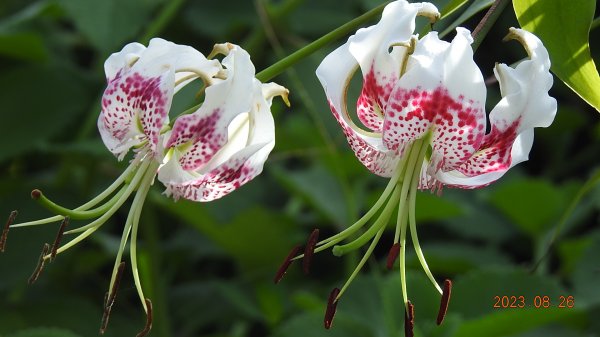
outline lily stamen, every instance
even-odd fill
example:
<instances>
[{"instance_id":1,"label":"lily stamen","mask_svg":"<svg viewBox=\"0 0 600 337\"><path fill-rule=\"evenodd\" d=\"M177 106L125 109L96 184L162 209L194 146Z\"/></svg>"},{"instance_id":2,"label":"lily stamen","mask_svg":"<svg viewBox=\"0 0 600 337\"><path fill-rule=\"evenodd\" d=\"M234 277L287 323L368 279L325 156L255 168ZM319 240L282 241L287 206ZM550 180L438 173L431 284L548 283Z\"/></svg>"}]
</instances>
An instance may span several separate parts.
<instances>
[{"instance_id":1,"label":"lily stamen","mask_svg":"<svg viewBox=\"0 0 600 337\"><path fill-rule=\"evenodd\" d=\"M437 325L441 325L446 315L451 295L452 284L451 280L447 279L444 282L443 288L443 292L440 303L440 307L438 313L437 319L436 321Z\"/></svg>"},{"instance_id":2,"label":"lily stamen","mask_svg":"<svg viewBox=\"0 0 600 337\"><path fill-rule=\"evenodd\" d=\"M304 255L303 262L303 270L306 275L308 275L310 270L310 266L313 255L315 251L315 245L317 244L319 235L319 231L318 229L314 229L311 233L307 241L304 252L303 257Z\"/></svg>"},{"instance_id":3,"label":"lily stamen","mask_svg":"<svg viewBox=\"0 0 600 337\"><path fill-rule=\"evenodd\" d=\"M150 299L146 298L144 302L146 310L146 322L144 327L142 331L141 331L135 336L138 337L143 337L147 335L150 331L152 327L153 319L153 310L152 303Z\"/></svg>"},{"instance_id":4,"label":"lily stamen","mask_svg":"<svg viewBox=\"0 0 600 337\"><path fill-rule=\"evenodd\" d=\"M38 261L37 265L33 272L31 276L28 280L28 284L32 284L35 283L41 274L44 268L45 264L45 257L48 253L50 249L50 245L48 243L44 243L43 248L39 258Z\"/></svg>"},{"instance_id":5,"label":"lily stamen","mask_svg":"<svg viewBox=\"0 0 600 337\"><path fill-rule=\"evenodd\" d=\"M0 252L4 252L8 235L9 230L15 219L18 214L17 210L13 210L8 217L0 237Z\"/></svg>"},{"instance_id":6,"label":"lily stamen","mask_svg":"<svg viewBox=\"0 0 600 337\"><path fill-rule=\"evenodd\" d=\"M55 239L52 245L50 257L50 261L53 261L56 256L57 252L58 249L66 228L68 226L70 219L67 215L61 223Z\"/></svg>"}]
</instances>

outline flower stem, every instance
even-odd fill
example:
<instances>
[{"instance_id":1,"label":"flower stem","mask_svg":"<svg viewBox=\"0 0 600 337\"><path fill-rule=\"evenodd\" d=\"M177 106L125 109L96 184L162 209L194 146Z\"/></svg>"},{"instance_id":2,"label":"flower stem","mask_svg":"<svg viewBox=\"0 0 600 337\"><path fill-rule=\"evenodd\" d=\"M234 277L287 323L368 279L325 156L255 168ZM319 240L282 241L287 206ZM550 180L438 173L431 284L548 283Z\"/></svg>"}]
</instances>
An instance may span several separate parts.
<instances>
[{"instance_id":1,"label":"flower stem","mask_svg":"<svg viewBox=\"0 0 600 337\"><path fill-rule=\"evenodd\" d=\"M327 44L348 34L356 30L357 27L367 22L380 15L384 8L389 3L387 2L348 22L327 34L309 44L277 62L260 72L256 74L256 78L263 82L268 81L299 61L307 57Z\"/></svg>"},{"instance_id":2,"label":"flower stem","mask_svg":"<svg viewBox=\"0 0 600 337\"><path fill-rule=\"evenodd\" d=\"M477 50L477 49L485 37L504 9L510 1L508 0L495 0L495 1L482 19L473 31L472 34L474 41L472 44L473 51Z\"/></svg>"}]
</instances>

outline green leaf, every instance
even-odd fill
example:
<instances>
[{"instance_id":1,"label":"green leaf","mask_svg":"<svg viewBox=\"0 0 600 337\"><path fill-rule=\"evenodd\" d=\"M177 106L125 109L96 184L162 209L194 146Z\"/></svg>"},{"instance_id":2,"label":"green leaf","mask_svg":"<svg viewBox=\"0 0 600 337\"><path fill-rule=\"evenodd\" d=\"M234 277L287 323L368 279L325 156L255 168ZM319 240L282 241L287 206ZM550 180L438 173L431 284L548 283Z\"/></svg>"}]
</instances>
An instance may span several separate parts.
<instances>
[{"instance_id":1,"label":"green leaf","mask_svg":"<svg viewBox=\"0 0 600 337\"><path fill-rule=\"evenodd\" d=\"M320 212L324 216L330 220L338 224L346 224L349 222L348 217L348 211L342 188L338 182L337 178L325 168L319 165L314 165L305 170L296 170L292 171L281 169L277 169L273 171L280 182L292 192L303 197L309 204Z\"/></svg>"},{"instance_id":2,"label":"green leaf","mask_svg":"<svg viewBox=\"0 0 600 337\"><path fill-rule=\"evenodd\" d=\"M523 28L535 34L541 39L548 50L552 64L551 70L569 87L596 110L600 111L600 78L589 49L589 33L595 10L596 0L580 0L576 1L566 0L513 0L514 9L520 24Z\"/></svg>"},{"instance_id":3,"label":"green leaf","mask_svg":"<svg viewBox=\"0 0 600 337\"><path fill-rule=\"evenodd\" d=\"M459 9L465 4L469 1L467 0L452 0L441 10L440 14L441 12L440 20L441 20L448 16L452 14Z\"/></svg>"},{"instance_id":4,"label":"green leaf","mask_svg":"<svg viewBox=\"0 0 600 337\"><path fill-rule=\"evenodd\" d=\"M10 157L32 149L45 143L51 138L57 135L67 126L74 123L89 104L89 95L86 82L82 79L81 75L66 67L59 67L51 68L44 66L33 66L29 67L15 67L0 74L0 101L3 105L2 120L0 124L0 161Z\"/></svg>"},{"instance_id":5,"label":"green leaf","mask_svg":"<svg viewBox=\"0 0 600 337\"><path fill-rule=\"evenodd\" d=\"M576 322L584 318L585 314L576 306L572 308L558 308L560 301L560 296L567 296L571 294L561 288L557 280L543 275L533 275L523 270L513 269L499 269L495 270L476 271L456 281L453 286L452 299L449 310L452 313L461 313L466 320L456 331L455 336L481 336L500 337L528 331L557 321L568 320ZM494 308L496 301L496 296L517 296L523 296L526 308ZM548 297L550 308L540 307L536 308L535 296Z\"/></svg>"},{"instance_id":6,"label":"green leaf","mask_svg":"<svg viewBox=\"0 0 600 337\"><path fill-rule=\"evenodd\" d=\"M261 272L269 273L274 271L264 268L278 265L294 244L289 234L291 226L290 220L283 216L265 209L256 207L234 211L232 220L225 224L217 222L208 212L206 205L182 200L175 203L161 196L154 199L156 203L201 232L212 240L217 245L229 254L241 265L247 268L260 268Z\"/></svg>"},{"instance_id":7,"label":"green leaf","mask_svg":"<svg viewBox=\"0 0 600 337\"><path fill-rule=\"evenodd\" d=\"M585 250L581 259L576 266L573 275L573 283L575 290L575 294L576 306L598 304L600 303L600 289L598 286L598 279L600 275L600 268L598 262L598 258L600 255L600 236L597 235L592 245Z\"/></svg>"},{"instance_id":8,"label":"green leaf","mask_svg":"<svg viewBox=\"0 0 600 337\"><path fill-rule=\"evenodd\" d=\"M564 196L559 189L544 180L518 180L507 182L498 187L493 193L490 198L492 203L499 209L523 231L528 234L535 237L554 225L557 219L564 207Z\"/></svg>"},{"instance_id":9,"label":"green leaf","mask_svg":"<svg viewBox=\"0 0 600 337\"><path fill-rule=\"evenodd\" d=\"M475 0L466 10L443 31L438 36L443 37L448 34L458 26L463 23L469 19L473 16L489 7L493 4L494 0Z\"/></svg>"},{"instance_id":10,"label":"green leaf","mask_svg":"<svg viewBox=\"0 0 600 337\"><path fill-rule=\"evenodd\" d=\"M58 2L68 13L81 33L88 38L92 45L104 53L114 52L118 48L126 41L134 39L140 32L143 27L147 25L150 14L159 0L147 0L143 1L131 0L105 0L101 1L59 0Z\"/></svg>"},{"instance_id":11,"label":"green leaf","mask_svg":"<svg viewBox=\"0 0 600 337\"><path fill-rule=\"evenodd\" d=\"M18 59L32 61L42 61L46 59L47 55L42 39L39 35L32 33L20 33L4 34L0 33L0 55Z\"/></svg>"},{"instance_id":12,"label":"green leaf","mask_svg":"<svg viewBox=\"0 0 600 337\"><path fill-rule=\"evenodd\" d=\"M24 330L5 336L8 337L79 337L79 336L70 331L62 329L54 328L32 328Z\"/></svg>"}]
</instances>

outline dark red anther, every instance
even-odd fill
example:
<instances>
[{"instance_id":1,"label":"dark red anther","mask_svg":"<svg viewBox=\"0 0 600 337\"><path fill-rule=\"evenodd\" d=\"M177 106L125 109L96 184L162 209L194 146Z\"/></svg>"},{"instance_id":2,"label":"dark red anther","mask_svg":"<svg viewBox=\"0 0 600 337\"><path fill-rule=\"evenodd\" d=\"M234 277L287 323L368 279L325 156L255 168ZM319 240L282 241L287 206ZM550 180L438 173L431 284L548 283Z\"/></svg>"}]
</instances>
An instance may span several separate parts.
<instances>
[{"instance_id":1,"label":"dark red anther","mask_svg":"<svg viewBox=\"0 0 600 337\"><path fill-rule=\"evenodd\" d=\"M122 277L125 267L125 262L121 262L118 267L114 282L112 287L109 292L105 294L103 315L102 317L100 330L99 331L100 334L104 334L106 330L109 321L110 315L117 293Z\"/></svg>"},{"instance_id":2,"label":"dark red anther","mask_svg":"<svg viewBox=\"0 0 600 337\"><path fill-rule=\"evenodd\" d=\"M293 248L292 249L286 257L282 264L280 266L275 276L274 281L275 284L279 283L283 277L286 273L289 267L294 260L293 259L297 254L300 249L300 245L298 245Z\"/></svg>"},{"instance_id":3,"label":"dark red anther","mask_svg":"<svg viewBox=\"0 0 600 337\"><path fill-rule=\"evenodd\" d=\"M334 288L330 294L328 301L328 302L324 319L324 325L325 329L329 329L331 328L336 311L338 301L337 297L340 291L340 289L336 288Z\"/></svg>"},{"instance_id":4,"label":"dark red anther","mask_svg":"<svg viewBox=\"0 0 600 337\"><path fill-rule=\"evenodd\" d=\"M305 274L308 274L310 270L310 266L315 247L318 241L319 233L319 229L314 229L311 233L309 237L305 248L303 260L303 270Z\"/></svg>"},{"instance_id":5,"label":"dark red anther","mask_svg":"<svg viewBox=\"0 0 600 337\"><path fill-rule=\"evenodd\" d=\"M7 220L4 228L0 237L0 252L4 252L8 234L11 225L13 224L18 212L15 210L10 213L10 214Z\"/></svg>"},{"instance_id":6,"label":"dark red anther","mask_svg":"<svg viewBox=\"0 0 600 337\"><path fill-rule=\"evenodd\" d=\"M405 336L408 337L414 337L414 307L410 301L407 301L407 307L405 313Z\"/></svg>"},{"instance_id":7,"label":"dark red anther","mask_svg":"<svg viewBox=\"0 0 600 337\"><path fill-rule=\"evenodd\" d=\"M70 218L66 216L61 223L51 250L50 261L52 262L56 256L57 255L57 251L59 247L66 227L68 226Z\"/></svg>"},{"instance_id":8,"label":"dark red anther","mask_svg":"<svg viewBox=\"0 0 600 337\"><path fill-rule=\"evenodd\" d=\"M39 258L38 263L33 273L29 279L28 280L28 284L32 284L35 283L41 274L44 268L45 263L45 259L44 258L48 253L50 251L50 247L48 243L45 243Z\"/></svg>"},{"instance_id":9,"label":"dark red anther","mask_svg":"<svg viewBox=\"0 0 600 337\"><path fill-rule=\"evenodd\" d=\"M388 270L391 270L399 254L400 250L401 247L399 243L394 243L392 247L390 249L388 254L386 266Z\"/></svg>"},{"instance_id":10,"label":"dark red anther","mask_svg":"<svg viewBox=\"0 0 600 337\"><path fill-rule=\"evenodd\" d=\"M437 320L437 325L441 325L446 315L451 295L452 283L450 280L446 279L444 282L443 288L443 292L438 313Z\"/></svg>"},{"instance_id":11,"label":"dark red anther","mask_svg":"<svg viewBox=\"0 0 600 337\"><path fill-rule=\"evenodd\" d=\"M147 335L150 331L152 327L153 319L152 303L150 299L146 298L145 301L147 312L146 323L142 331L141 331L135 336L138 337L143 337Z\"/></svg>"},{"instance_id":12,"label":"dark red anther","mask_svg":"<svg viewBox=\"0 0 600 337\"><path fill-rule=\"evenodd\" d=\"M33 190L32 190L31 194L31 198L35 200L37 200L41 197L42 193L39 189L35 189Z\"/></svg>"}]
</instances>

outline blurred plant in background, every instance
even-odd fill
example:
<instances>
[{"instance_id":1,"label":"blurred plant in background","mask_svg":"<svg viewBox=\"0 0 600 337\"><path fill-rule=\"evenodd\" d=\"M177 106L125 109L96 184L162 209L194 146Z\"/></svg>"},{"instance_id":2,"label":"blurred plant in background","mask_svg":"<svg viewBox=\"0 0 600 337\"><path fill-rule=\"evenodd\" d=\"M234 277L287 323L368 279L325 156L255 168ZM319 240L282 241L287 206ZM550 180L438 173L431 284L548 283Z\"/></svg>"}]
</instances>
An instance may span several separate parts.
<instances>
[{"instance_id":1,"label":"blurred plant in background","mask_svg":"<svg viewBox=\"0 0 600 337\"><path fill-rule=\"evenodd\" d=\"M387 249L378 249L337 309L335 327L323 331L322 318L327 293L351 272L360 254L340 259L324 255L313 263L311 278L302 277L293 267L283 284L273 286L272 277L287 250L318 226L326 236L344 228L372 205L388 182L369 173L354 157L329 108L314 71L326 54L341 43L334 43L289 69L275 80L290 89L293 112L285 112L282 103L272 105L277 131L276 145L262 175L233 194L206 205L163 198L159 189L151 189L140 223L138 250L140 276L156 309L152 336L402 336L403 319L397 273L383 273ZM440 298L430 286L415 255L407 255L407 273L413 299L419 302L417 317L432 317L416 321L416 336L595 336L600 334L600 289L596 286L600 275L599 187L600 126L597 112L570 89L575 88L589 103L598 107L591 60L586 57L587 33L594 15L595 1L560 2L516 1L505 9L474 57L488 79L494 62L514 63L527 55L518 47L497 43L511 26L520 26L515 17L515 9L525 28L533 24L550 52L556 82L550 94L558 100L559 111L552 127L538 131L529 162L513 169L500 182L481 191L444 190L444 198L419 192L416 211L421 241L431 269L436 277L454 279L453 297L444 326L434 325ZM141 1L4 1L0 4L0 101L3 105L0 129L0 196L3 213L18 208L22 222L49 215L28 197L31 189L40 188L62 204L76 205L98 193L125 169L106 150L95 129L105 80L101 66L110 53L132 40L146 44L154 35L205 51L220 41L234 41L249 52L258 71L381 3L373 0L330 1L305 0L204 2L151 0ZM55 235L57 227L11 231L6 252L0 258L0 336L96 336L102 311L97 294L103 294L127 214L125 207L90 241L51 264L34 286L26 285L43 243ZM139 311L134 284L124 278L106 336L134 336L146 319ZM493 1L434 1L444 18L433 26L443 34L459 24L472 29ZM201 83L187 85L173 103L173 112L192 107ZM496 297L523 296L529 308L494 308ZM497 84L488 80L488 111L500 98ZM355 76L348 101L357 99L362 79ZM561 296L573 296L573 307L558 308ZM598 29L592 29L589 41L598 41ZM392 242L393 230L383 234L382 240ZM597 45L592 44L592 58L598 59ZM544 295L552 308L544 308Z\"/></svg>"}]
</instances>

